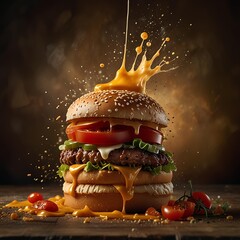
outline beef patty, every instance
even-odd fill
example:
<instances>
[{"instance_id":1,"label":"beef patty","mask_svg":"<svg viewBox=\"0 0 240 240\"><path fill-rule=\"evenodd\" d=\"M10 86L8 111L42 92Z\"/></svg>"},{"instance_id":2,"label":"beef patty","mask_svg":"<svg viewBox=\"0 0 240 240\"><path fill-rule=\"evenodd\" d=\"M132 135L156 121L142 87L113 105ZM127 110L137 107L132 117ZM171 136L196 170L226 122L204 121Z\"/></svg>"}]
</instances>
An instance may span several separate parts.
<instances>
[{"instance_id":1,"label":"beef patty","mask_svg":"<svg viewBox=\"0 0 240 240\"><path fill-rule=\"evenodd\" d=\"M60 155L60 163L69 165L78 164L83 164L89 161L94 164L101 162L105 162L110 163L117 165L124 166L147 166L156 167L161 165L165 165L169 163L169 158L166 153L160 151L158 154L152 153L136 148L130 149L132 148L126 148L128 149L122 148L116 149L110 152L108 157L105 161L98 150L86 151L81 148L77 148L79 149L63 150Z\"/></svg>"}]
</instances>

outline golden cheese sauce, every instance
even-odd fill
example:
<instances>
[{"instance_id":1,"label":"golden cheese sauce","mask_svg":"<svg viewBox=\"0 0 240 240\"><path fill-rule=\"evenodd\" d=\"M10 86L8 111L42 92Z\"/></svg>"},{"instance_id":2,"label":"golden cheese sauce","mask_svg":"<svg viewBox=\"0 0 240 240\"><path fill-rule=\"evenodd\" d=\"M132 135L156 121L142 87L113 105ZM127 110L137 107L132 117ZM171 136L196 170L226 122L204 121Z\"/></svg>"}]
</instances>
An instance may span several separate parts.
<instances>
[{"instance_id":1,"label":"golden cheese sauce","mask_svg":"<svg viewBox=\"0 0 240 240\"><path fill-rule=\"evenodd\" d=\"M32 204L27 201L19 201L15 200L8 204L3 207L10 208L19 208L19 211L28 213L39 216L40 217L62 217L66 215L67 214L72 214L72 216L77 217L98 217L106 219L117 219L138 220L152 220L161 218L158 216L153 216L141 214L126 214L120 211L114 210L116 211L108 212L95 212L91 210L88 206L86 206L82 209L74 209L70 207L65 206L64 203L64 198L59 196L56 196L52 198L47 199L54 202L58 205L59 210L56 212L51 212L43 210L38 210L32 207Z\"/></svg>"},{"instance_id":2,"label":"golden cheese sauce","mask_svg":"<svg viewBox=\"0 0 240 240\"><path fill-rule=\"evenodd\" d=\"M120 193L122 197L123 201L123 205L122 212L125 213L126 201L128 201L132 199L134 194L134 189L133 184L137 176L141 169L141 167L135 168L128 167L114 166L114 169L118 170L124 176L125 182L125 186L120 185L116 185L114 186Z\"/></svg>"},{"instance_id":3,"label":"golden cheese sauce","mask_svg":"<svg viewBox=\"0 0 240 240\"><path fill-rule=\"evenodd\" d=\"M125 180L125 185L115 185L114 187L118 190L122 197L123 202L122 213L126 213L125 212L126 201L128 201L132 199L134 194L134 189L133 185L136 178L141 169L141 167L135 168L128 167L124 167L113 165L114 169L120 172L123 176ZM72 176L73 181L71 186L69 190L69 194L73 196L77 195L76 194L77 180L79 173L83 170L86 165L87 164L75 164L71 166L70 165L69 171Z\"/></svg>"},{"instance_id":4,"label":"golden cheese sauce","mask_svg":"<svg viewBox=\"0 0 240 240\"><path fill-rule=\"evenodd\" d=\"M76 195L77 179L80 172L81 171L83 170L86 165L87 164L73 164L75 165L71 165L69 169L70 173L71 174L73 178L73 182L70 188L69 193L71 196L75 196Z\"/></svg>"},{"instance_id":5,"label":"golden cheese sauce","mask_svg":"<svg viewBox=\"0 0 240 240\"><path fill-rule=\"evenodd\" d=\"M147 33L143 32L141 36L146 36L146 38L142 37L142 41L141 45L136 48L136 56L132 66L129 72L126 68L126 62L124 57L123 59L123 63L120 68L117 72L115 78L111 81L107 83L99 84L96 85L94 91L111 90L115 89L116 90L126 90L138 92L145 93L147 81L153 76L157 74L167 70L162 70L163 66L170 63L170 61L163 60L156 66L152 69L152 65L155 59L160 56L161 51L166 42L170 41L170 38L163 39L161 46L152 57L151 59L147 60L146 54L147 50L143 53L142 58L140 64L136 68L136 62L138 58L142 52L142 48L145 41L147 37ZM167 71L172 70L171 68Z\"/></svg>"},{"instance_id":6,"label":"golden cheese sauce","mask_svg":"<svg viewBox=\"0 0 240 240\"><path fill-rule=\"evenodd\" d=\"M126 214L122 212L115 210L111 212L94 212L86 206L84 206L86 207L80 210L77 210L72 213L73 216L78 217L98 217L114 219L119 219L138 220L145 220L154 219L158 219L160 218L156 216L152 216L141 214Z\"/></svg>"},{"instance_id":7,"label":"golden cheese sauce","mask_svg":"<svg viewBox=\"0 0 240 240\"><path fill-rule=\"evenodd\" d=\"M6 205L5 206L5 207L12 208L13 207L20 208L28 206L29 206L33 205L28 201L27 200L19 202L20 201L14 200L13 201Z\"/></svg>"},{"instance_id":8,"label":"golden cheese sauce","mask_svg":"<svg viewBox=\"0 0 240 240\"><path fill-rule=\"evenodd\" d=\"M157 66L151 67L155 59L160 56L161 51L165 44L170 41L169 37L162 39L162 43L159 49L155 53L149 61L146 56L147 50L145 50L143 54L142 53L144 44L146 42L146 48L147 47L151 46L151 42L147 42L145 41L148 39L148 35L145 31L140 34L142 41L140 45L136 47L135 52L136 50L136 55L134 61L130 70L128 71L126 68L126 58L128 35L129 9L129 1L128 1L125 36L125 41L124 45L123 58L121 66L117 72L115 78L111 81L107 83L99 84L95 85L94 91L111 90L126 90L138 92L145 93L146 85L147 81L153 76L161 72L169 71L175 69L173 68L166 70L162 70L163 66L175 60L178 56L172 60L168 61L163 58ZM139 65L136 66L137 59L142 55L142 57Z\"/></svg>"}]
</instances>

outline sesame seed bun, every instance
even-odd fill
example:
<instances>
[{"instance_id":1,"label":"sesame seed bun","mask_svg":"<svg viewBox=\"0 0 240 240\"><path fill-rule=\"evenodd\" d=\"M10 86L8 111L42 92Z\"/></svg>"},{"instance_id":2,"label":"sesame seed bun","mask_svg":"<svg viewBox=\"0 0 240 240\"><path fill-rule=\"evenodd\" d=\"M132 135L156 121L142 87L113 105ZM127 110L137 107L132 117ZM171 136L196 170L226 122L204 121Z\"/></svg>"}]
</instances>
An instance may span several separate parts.
<instances>
[{"instance_id":1,"label":"sesame seed bun","mask_svg":"<svg viewBox=\"0 0 240 240\"><path fill-rule=\"evenodd\" d=\"M117 118L124 119L145 121L155 123L162 126L162 127L166 127L168 123L168 120L165 112L161 106L153 99L147 95L141 93L124 90L105 90L103 91L95 92L91 92L82 96L74 101L70 106L67 111L66 120L70 121L81 118Z\"/></svg>"}]
</instances>

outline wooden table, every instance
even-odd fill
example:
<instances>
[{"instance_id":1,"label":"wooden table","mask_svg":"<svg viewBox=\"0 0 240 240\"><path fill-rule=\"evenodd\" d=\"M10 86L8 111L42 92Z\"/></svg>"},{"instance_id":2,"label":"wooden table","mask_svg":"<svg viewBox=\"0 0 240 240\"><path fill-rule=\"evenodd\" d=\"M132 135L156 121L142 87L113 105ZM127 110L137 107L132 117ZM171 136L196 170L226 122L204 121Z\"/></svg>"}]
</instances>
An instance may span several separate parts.
<instances>
[{"instance_id":1,"label":"wooden table","mask_svg":"<svg viewBox=\"0 0 240 240\"><path fill-rule=\"evenodd\" d=\"M10 214L13 210L1 208L0 213L0 239L26 239L80 239L113 239L143 238L156 239L177 239L175 240L186 239L240 239L240 185L234 185L229 186L225 185L212 185L210 186L195 186L195 190L202 190L206 192L213 198L219 196L230 203L232 207L227 214L233 216L233 220L227 220L226 216L198 219L194 224L187 221L178 221L165 224L159 222L147 221L109 220L103 221L97 218L91 218L90 223L84 223L84 218L75 218L70 215L63 217L56 218L52 217L43 219L36 217L34 221L10 220ZM0 205L2 206L14 199L21 200L26 199L27 195L34 191L39 191L43 193L46 198L51 197L58 194L62 195L61 186L47 186L42 189L37 185L35 186L0 186ZM181 196L184 189L180 186L175 188L175 196Z\"/></svg>"}]
</instances>

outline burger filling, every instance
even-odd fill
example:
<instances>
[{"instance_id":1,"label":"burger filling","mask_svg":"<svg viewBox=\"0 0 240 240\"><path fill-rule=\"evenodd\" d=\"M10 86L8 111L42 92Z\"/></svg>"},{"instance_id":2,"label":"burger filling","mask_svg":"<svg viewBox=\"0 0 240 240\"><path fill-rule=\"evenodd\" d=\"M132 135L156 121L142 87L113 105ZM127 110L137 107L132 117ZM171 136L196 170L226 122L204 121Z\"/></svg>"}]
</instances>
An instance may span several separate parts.
<instances>
[{"instance_id":1,"label":"burger filling","mask_svg":"<svg viewBox=\"0 0 240 240\"><path fill-rule=\"evenodd\" d=\"M176 170L174 162L172 159L172 154L166 151L162 145L163 139L163 135L159 130L160 126L154 123L135 120L116 119L112 118L107 119L103 118L101 119L97 118L93 119L87 119L75 120L70 123L66 129L66 133L69 140L65 141L64 144L58 147L62 151L60 155L60 163L62 164L58 172L60 176L63 176L70 166L74 164L86 164L85 171L100 170L114 170L114 166L141 167L142 170L148 171L154 174L159 174L163 171L168 172Z\"/></svg>"},{"instance_id":2,"label":"burger filling","mask_svg":"<svg viewBox=\"0 0 240 240\"><path fill-rule=\"evenodd\" d=\"M62 151L60 155L60 161L61 165L58 172L59 176L63 176L68 169L70 165L77 164L86 164L85 171L89 172L95 170L114 170L113 165L133 167L142 167L142 170L148 171L155 175L160 174L161 171L168 172L177 170L172 158L172 154L166 151L161 145L145 143L140 139L134 139L131 143L116 145L111 147L101 148L91 144L81 144L77 142L69 140L65 141L65 143L59 147Z\"/></svg>"}]
</instances>

